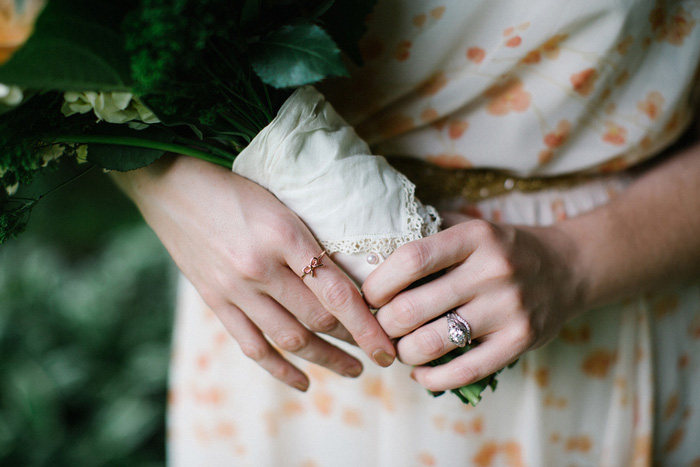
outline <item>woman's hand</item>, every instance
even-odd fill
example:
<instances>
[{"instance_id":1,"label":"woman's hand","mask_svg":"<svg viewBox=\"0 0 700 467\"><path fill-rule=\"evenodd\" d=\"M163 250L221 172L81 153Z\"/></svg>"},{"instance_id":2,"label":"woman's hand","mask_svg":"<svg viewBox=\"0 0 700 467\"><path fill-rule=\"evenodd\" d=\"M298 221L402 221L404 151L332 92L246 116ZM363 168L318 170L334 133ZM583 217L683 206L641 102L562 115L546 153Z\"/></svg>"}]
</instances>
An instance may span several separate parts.
<instances>
[{"instance_id":1,"label":"woman's hand","mask_svg":"<svg viewBox=\"0 0 700 467\"><path fill-rule=\"evenodd\" d=\"M267 191L254 183L218 166L187 157L173 157L132 173L114 175L117 181L136 203L147 221L157 234L179 267L236 340L245 354L278 379L300 390L307 390L309 379L281 355L268 340L280 348L346 376L358 376L363 368L358 360L319 337L318 332L356 343L381 366L388 366L393 360L396 351L350 280L326 255L322 260L323 267L315 270L315 277L300 278L301 272L322 249L302 221Z\"/></svg>"},{"instance_id":2,"label":"woman's hand","mask_svg":"<svg viewBox=\"0 0 700 467\"><path fill-rule=\"evenodd\" d=\"M449 340L445 313L453 309L471 325L473 339L478 340L479 345L448 363L436 367L418 366L413 370L413 377L431 391L441 391L460 387L481 379L513 362L523 353L550 341L575 312L578 292L570 266L575 262L573 245L555 228L523 228L471 219L459 214L444 215L447 228L438 234L403 246L391 255L368 277L363 286L366 302L378 309L377 318L390 338L401 338L397 343L398 356L405 364L422 365L456 348ZM428 275L446 269L446 274L418 287L405 290L412 283Z\"/></svg>"},{"instance_id":3,"label":"woman's hand","mask_svg":"<svg viewBox=\"0 0 700 467\"><path fill-rule=\"evenodd\" d=\"M479 345L449 363L432 368L421 366L414 369L414 377L428 389L436 391L451 389L472 383L500 369L528 350L544 344L555 336L567 320L588 309L649 290L689 280L696 282L700 269L700 126L688 135L687 142L653 165L647 167L626 190L604 205L549 227L519 227L445 215L449 228L433 236L402 246L377 268L365 281L363 289L367 303L380 309L376 317L391 338L402 337L398 344L398 355L405 363L420 365L446 353L454 347L449 341L444 313L454 308L468 322ZM404 291L415 280L446 269L446 275L419 287Z\"/></svg>"}]
</instances>

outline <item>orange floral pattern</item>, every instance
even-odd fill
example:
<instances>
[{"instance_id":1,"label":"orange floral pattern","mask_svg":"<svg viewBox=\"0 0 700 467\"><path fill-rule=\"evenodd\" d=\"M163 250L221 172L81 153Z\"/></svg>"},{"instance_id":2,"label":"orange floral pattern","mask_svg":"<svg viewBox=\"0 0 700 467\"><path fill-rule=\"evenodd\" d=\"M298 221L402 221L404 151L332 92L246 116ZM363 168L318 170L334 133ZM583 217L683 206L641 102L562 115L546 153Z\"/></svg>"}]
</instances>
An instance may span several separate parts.
<instances>
[{"instance_id":1,"label":"orange floral pattern","mask_svg":"<svg viewBox=\"0 0 700 467\"><path fill-rule=\"evenodd\" d=\"M443 89L447 85L448 81L447 77L445 73L441 71L434 74L429 78L419 87L418 92L421 95L426 97L435 95Z\"/></svg>"},{"instance_id":2,"label":"orange floral pattern","mask_svg":"<svg viewBox=\"0 0 700 467\"><path fill-rule=\"evenodd\" d=\"M504 82L497 84L488 89L485 94L490 100L488 107L488 111L491 115L500 116L506 115L512 112L519 113L525 112L529 109L531 102L531 94L525 90L522 81L517 78L512 78Z\"/></svg>"},{"instance_id":3,"label":"orange floral pattern","mask_svg":"<svg viewBox=\"0 0 700 467\"><path fill-rule=\"evenodd\" d=\"M467 59L477 64L481 63L484 59L486 55L485 49L478 47L469 47L466 53Z\"/></svg>"},{"instance_id":4,"label":"orange floral pattern","mask_svg":"<svg viewBox=\"0 0 700 467\"><path fill-rule=\"evenodd\" d=\"M661 93L657 91L650 91L644 100L638 102L637 107L639 111L647 115L650 120L656 120L660 114L665 101Z\"/></svg>"},{"instance_id":5,"label":"orange floral pattern","mask_svg":"<svg viewBox=\"0 0 700 467\"><path fill-rule=\"evenodd\" d=\"M588 68L572 75L571 74L570 81L574 91L582 96L586 97L590 95L599 76L598 71L594 68Z\"/></svg>"},{"instance_id":6,"label":"orange floral pattern","mask_svg":"<svg viewBox=\"0 0 700 467\"><path fill-rule=\"evenodd\" d=\"M554 149L559 147L563 145L567 139L571 131L571 123L566 119L560 121L554 131L547 133L543 139L544 143L550 148Z\"/></svg>"},{"instance_id":7,"label":"orange floral pattern","mask_svg":"<svg viewBox=\"0 0 700 467\"><path fill-rule=\"evenodd\" d=\"M455 120L448 123L448 134L451 139L457 139L461 138L468 128L468 122L459 120Z\"/></svg>"},{"instance_id":8,"label":"orange floral pattern","mask_svg":"<svg viewBox=\"0 0 700 467\"><path fill-rule=\"evenodd\" d=\"M568 34L555 34L555 35L546 40L541 46L533 50L529 51L527 55L521 60L521 63L526 64L535 64L540 62L543 56L548 59L553 60L557 59L559 57L561 49L561 43L565 41L568 37Z\"/></svg>"},{"instance_id":9,"label":"orange floral pattern","mask_svg":"<svg viewBox=\"0 0 700 467\"><path fill-rule=\"evenodd\" d=\"M657 7L649 14L649 19L652 26L652 30L655 34L658 41L665 41L676 46L682 46L685 40L691 33L697 22L691 14L686 9L681 6L675 6L675 10L669 11L667 4L661 0L657 0Z\"/></svg>"},{"instance_id":10,"label":"orange floral pattern","mask_svg":"<svg viewBox=\"0 0 700 467\"><path fill-rule=\"evenodd\" d=\"M612 121L605 122L606 132L602 135L602 140L613 145L623 145L626 143L628 132L626 128Z\"/></svg>"},{"instance_id":11,"label":"orange floral pattern","mask_svg":"<svg viewBox=\"0 0 700 467\"><path fill-rule=\"evenodd\" d=\"M604 349L596 349L588 354L584 360L582 366L583 372L589 376L596 378L606 378L609 374L610 370L615 362L616 356L614 352Z\"/></svg>"},{"instance_id":12,"label":"orange floral pattern","mask_svg":"<svg viewBox=\"0 0 700 467\"><path fill-rule=\"evenodd\" d=\"M413 45L411 41L405 40L401 40L394 50L394 57L398 62L403 62L409 59L411 55L410 51Z\"/></svg>"}]
</instances>

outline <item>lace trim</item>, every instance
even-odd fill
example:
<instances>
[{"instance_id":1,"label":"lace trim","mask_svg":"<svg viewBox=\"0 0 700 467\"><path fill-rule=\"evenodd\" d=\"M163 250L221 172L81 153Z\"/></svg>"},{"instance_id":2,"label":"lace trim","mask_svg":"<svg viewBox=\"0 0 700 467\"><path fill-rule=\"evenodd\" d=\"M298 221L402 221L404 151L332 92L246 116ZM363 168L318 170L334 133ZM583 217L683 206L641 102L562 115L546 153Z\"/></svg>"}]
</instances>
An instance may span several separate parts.
<instances>
[{"instance_id":1,"label":"lace trim","mask_svg":"<svg viewBox=\"0 0 700 467\"><path fill-rule=\"evenodd\" d=\"M441 221L436 209L431 206L423 206L415 197L415 186L403 174L399 174L402 185L401 195L402 201L402 208L407 213L406 232L400 235L385 235L353 237L327 241L320 240L321 245L329 254L338 252L350 254L375 252L387 256L404 244L438 232Z\"/></svg>"}]
</instances>

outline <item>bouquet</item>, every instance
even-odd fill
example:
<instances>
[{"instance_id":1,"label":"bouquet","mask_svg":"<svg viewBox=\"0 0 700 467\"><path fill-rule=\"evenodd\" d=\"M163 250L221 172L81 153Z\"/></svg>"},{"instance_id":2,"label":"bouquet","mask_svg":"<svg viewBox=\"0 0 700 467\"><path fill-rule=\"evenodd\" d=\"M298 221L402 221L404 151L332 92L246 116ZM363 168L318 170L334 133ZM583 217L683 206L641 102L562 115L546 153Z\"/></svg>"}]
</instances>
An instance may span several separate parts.
<instances>
[{"instance_id":1,"label":"bouquet","mask_svg":"<svg viewBox=\"0 0 700 467\"><path fill-rule=\"evenodd\" d=\"M7 30L14 42L0 43L0 203L0 243L21 233L33 206L41 199L16 196L17 186L29 184L41 171L60 170L70 179L89 167L126 171L149 165L168 152L199 158L227 167L269 189L304 221L334 260L359 284L369 271L356 258L369 252L387 255L403 243L437 232L439 221L436 211L415 199L413 185L382 158L375 155L311 85L329 77L347 75L344 60L361 61L357 44L364 31L364 20L375 0L80 0L0 0L0 30ZM454 391L464 402L477 403L485 386L495 387L495 374L477 383ZM320 182L332 187L320 201L307 190L317 189ZM361 208L369 199L377 216L368 216ZM461 348L439 360L446 361L466 350Z\"/></svg>"},{"instance_id":2,"label":"bouquet","mask_svg":"<svg viewBox=\"0 0 700 467\"><path fill-rule=\"evenodd\" d=\"M360 60L356 44L364 30L364 20L375 0L198 0L127 0L116 2L104 0L52 0L44 6L45 0L0 0L8 24L0 26L10 37L27 35L26 43L0 44L0 84L0 182L4 189L0 195L0 242L20 232L36 200L10 199L19 184L26 185L41 171L50 170L77 159L110 170L132 170L152 163L168 151L204 159L230 168L237 154L268 124L294 88L347 73L341 55ZM32 20L41 11L34 25Z\"/></svg>"}]
</instances>

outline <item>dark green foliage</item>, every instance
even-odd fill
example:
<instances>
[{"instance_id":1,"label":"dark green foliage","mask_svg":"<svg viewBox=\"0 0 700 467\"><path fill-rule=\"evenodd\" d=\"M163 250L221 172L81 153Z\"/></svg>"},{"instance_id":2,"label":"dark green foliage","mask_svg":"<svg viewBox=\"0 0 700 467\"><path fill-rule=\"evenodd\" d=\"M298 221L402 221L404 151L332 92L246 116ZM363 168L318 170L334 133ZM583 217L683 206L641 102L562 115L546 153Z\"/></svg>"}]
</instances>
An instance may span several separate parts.
<instances>
[{"instance_id":1,"label":"dark green foliage","mask_svg":"<svg viewBox=\"0 0 700 467\"><path fill-rule=\"evenodd\" d=\"M15 238L25 230L30 213L36 202L36 200L29 199L27 200L15 198L11 198L5 194L0 193L0 244L3 244L7 240Z\"/></svg>"},{"instance_id":2,"label":"dark green foliage","mask_svg":"<svg viewBox=\"0 0 700 467\"><path fill-rule=\"evenodd\" d=\"M263 81L277 88L282 88L290 86L300 86L320 81L327 76L339 76L348 75L340 59L340 51L326 31L314 24L306 23L300 24L286 25L264 37L255 44L251 60L252 65L257 75L261 77Z\"/></svg>"},{"instance_id":3,"label":"dark green foliage","mask_svg":"<svg viewBox=\"0 0 700 467\"><path fill-rule=\"evenodd\" d=\"M335 0L327 11L321 17L322 22L336 43L356 64L361 65L362 61L358 45L360 40L366 31L365 19L371 12L376 4L376 0Z\"/></svg>"},{"instance_id":4,"label":"dark green foliage","mask_svg":"<svg viewBox=\"0 0 700 467\"><path fill-rule=\"evenodd\" d=\"M25 184L30 183L42 165L42 157L41 152L46 146L41 139L59 131L62 122L53 115L60 116L61 96L57 93L47 93L34 96L14 111L0 114L0 167L12 168L1 177L2 185L11 186L16 183Z\"/></svg>"},{"instance_id":5,"label":"dark green foliage","mask_svg":"<svg viewBox=\"0 0 700 467\"><path fill-rule=\"evenodd\" d=\"M57 164L43 160L44 150L59 142L64 156L74 156L80 144L88 144L88 161L103 168L126 171L149 165L167 151L196 157L230 168L235 157L270 122L294 88L346 73L340 50L344 47L352 57L358 58L356 43L364 30L364 19L375 0L133 0L51 0L40 16L30 39L0 70L0 83L16 85L32 96L13 110L0 109L0 189L29 184L37 173ZM127 91L141 99L160 120L145 131L98 121L92 112L64 117L61 113L63 90L104 92ZM4 202L0 223L0 243L20 231L27 210L18 211Z\"/></svg>"},{"instance_id":6,"label":"dark green foliage","mask_svg":"<svg viewBox=\"0 0 700 467\"><path fill-rule=\"evenodd\" d=\"M32 224L23 236L0 247L0 370L3 382L0 386L0 466L96 466L101 465L146 467L164 464L166 384L171 326L173 271L170 260L154 234L138 220L132 207L121 199L106 177L94 170L87 183L85 177L36 207Z\"/></svg>"}]
</instances>

